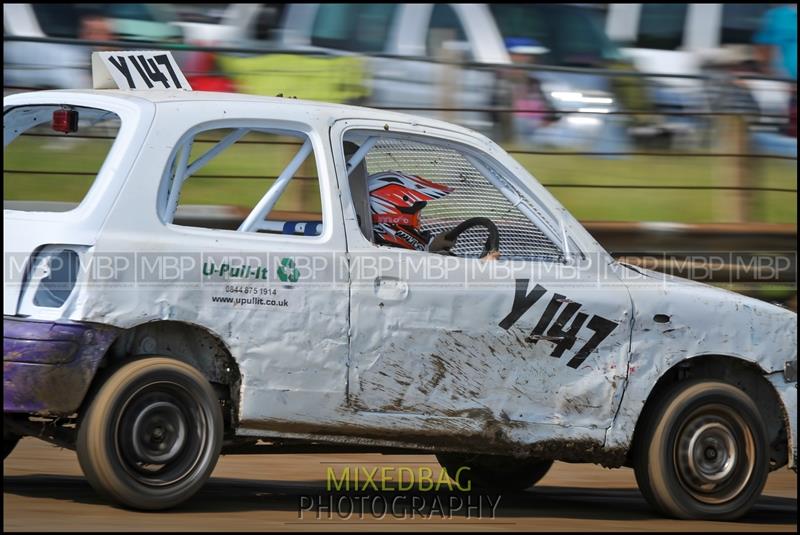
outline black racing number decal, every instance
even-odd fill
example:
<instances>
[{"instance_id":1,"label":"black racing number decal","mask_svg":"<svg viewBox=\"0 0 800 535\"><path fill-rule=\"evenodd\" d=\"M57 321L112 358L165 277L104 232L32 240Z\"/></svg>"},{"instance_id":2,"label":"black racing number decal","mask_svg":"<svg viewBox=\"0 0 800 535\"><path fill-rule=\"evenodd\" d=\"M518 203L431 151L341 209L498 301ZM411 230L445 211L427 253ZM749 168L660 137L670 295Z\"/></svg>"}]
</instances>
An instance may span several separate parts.
<instances>
[{"instance_id":1,"label":"black racing number decal","mask_svg":"<svg viewBox=\"0 0 800 535\"><path fill-rule=\"evenodd\" d=\"M133 77L130 72L130 69L127 64L126 59L123 55L117 58L113 56L109 56L109 61L113 66L119 70L121 74L125 77L129 87L134 87L134 82Z\"/></svg>"},{"instance_id":2,"label":"black racing number decal","mask_svg":"<svg viewBox=\"0 0 800 535\"><path fill-rule=\"evenodd\" d=\"M144 68L140 64L136 57L131 56L130 60L138 72L140 76L144 81L148 88L152 88L153 84L147 75ZM139 60L145 64L144 56L139 55Z\"/></svg>"},{"instance_id":3,"label":"black racing number decal","mask_svg":"<svg viewBox=\"0 0 800 535\"><path fill-rule=\"evenodd\" d=\"M548 303L542 315L534 328L525 340L532 344L542 341L548 341L554 344L550 357L558 358L573 348L579 332L584 326L595 332L569 361L566 366L577 368L617 327L618 323L594 314L590 320L588 314L579 311L583 304L568 299L563 295L555 293ZM529 279L517 279L514 298L511 311L498 325L507 331L540 299L547 293L546 289L538 284L528 293ZM569 327L565 327L569 321Z\"/></svg>"},{"instance_id":4,"label":"black racing number decal","mask_svg":"<svg viewBox=\"0 0 800 535\"><path fill-rule=\"evenodd\" d=\"M549 302L541 318L531 333L525 340L535 345L542 337L544 334L545 330L552 320L561 305L561 301L566 297L556 294Z\"/></svg>"},{"instance_id":5,"label":"black racing number decal","mask_svg":"<svg viewBox=\"0 0 800 535\"><path fill-rule=\"evenodd\" d=\"M589 321L587 327L595 331L593 335L566 365L572 368L577 368L599 345L605 338L609 336L618 325L618 323L596 315Z\"/></svg>"},{"instance_id":6,"label":"black racing number decal","mask_svg":"<svg viewBox=\"0 0 800 535\"><path fill-rule=\"evenodd\" d=\"M511 311L499 324L503 329L507 330L529 309L547 292L542 286L537 284L528 295L527 290L529 279L516 279L516 289Z\"/></svg>"},{"instance_id":7,"label":"black racing number decal","mask_svg":"<svg viewBox=\"0 0 800 535\"><path fill-rule=\"evenodd\" d=\"M582 306L577 303L569 303L564 309L556 321L547 332L556 345L551 354L550 357L560 358L564 352L571 349L575 342L578 333L585 322L589 318L587 314L577 311ZM564 327L567 321L574 317L568 330L564 331Z\"/></svg>"},{"instance_id":8,"label":"black racing number decal","mask_svg":"<svg viewBox=\"0 0 800 535\"><path fill-rule=\"evenodd\" d=\"M133 56L109 56L108 60L126 79L129 88L135 88L136 84L127 61L128 59L140 76L148 88L153 88L155 83L161 83L166 89L171 87L166 75L162 71L159 67L160 64L165 67L172 81L176 88L181 89L182 86L172 66L168 56L163 54L152 58L147 58L143 55Z\"/></svg>"},{"instance_id":9,"label":"black racing number decal","mask_svg":"<svg viewBox=\"0 0 800 535\"><path fill-rule=\"evenodd\" d=\"M161 72L153 58L146 58L142 55L138 55L138 60L146 74L143 74L142 69L139 70L149 87L152 87L152 82L159 82L163 84L164 88L169 88L171 87L165 75Z\"/></svg>"},{"instance_id":10,"label":"black racing number decal","mask_svg":"<svg viewBox=\"0 0 800 535\"><path fill-rule=\"evenodd\" d=\"M153 57L156 62L164 66L167 70L176 88L183 89L178 78L176 75L168 56L165 54Z\"/></svg>"}]
</instances>

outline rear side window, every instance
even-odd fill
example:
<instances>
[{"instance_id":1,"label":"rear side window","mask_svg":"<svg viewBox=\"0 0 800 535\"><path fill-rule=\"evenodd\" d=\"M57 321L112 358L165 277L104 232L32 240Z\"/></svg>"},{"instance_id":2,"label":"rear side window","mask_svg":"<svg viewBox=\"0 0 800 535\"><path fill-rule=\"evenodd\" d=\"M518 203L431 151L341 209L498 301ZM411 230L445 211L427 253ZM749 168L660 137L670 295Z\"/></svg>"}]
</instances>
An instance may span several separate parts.
<instances>
[{"instance_id":1,"label":"rear side window","mask_svg":"<svg viewBox=\"0 0 800 535\"><path fill-rule=\"evenodd\" d=\"M753 36L759 28L764 13L772 7L772 4L765 3L763 4L723 4L722 9L722 27L720 39L721 44L752 44L753 40Z\"/></svg>"},{"instance_id":2,"label":"rear side window","mask_svg":"<svg viewBox=\"0 0 800 535\"><path fill-rule=\"evenodd\" d=\"M92 4L43 3L39 4L30 4L34 12L38 23L44 34L51 37L68 38L81 38L82 26L90 18L106 17L113 20L132 20L150 22L156 22L157 6L131 3L125 4L110 3L106 4Z\"/></svg>"},{"instance_id":3,"label":"rear side window","mask_svg":"<svg viewBox=\"0 0 800 535\"><path fill-rule=\"evenodd\" d=\"M39 25L43 33L48 36L63 38L77 38L79 34L81 14L80 10L73 4L39 4L35 3L31 5Z\"/></svg>"},{"instance_id":4,"label":"rear side window","mask_svg":"<svg viewBox=\"0 0 800 535\"><path fill-rule=\"evenodd\" d=\"M620 56L619 50L604 34L602 21L598 21L599 15L596 9L569 5L535 4L491 4L490 9L507 46L514 46L515 41L531 45L537 44L547 50L536 59L537 63L561 65L594 66L601 60L617 60Z\"/></svg>"},{"instance_id":5,"label":"rear side window","mask_svg":"<svg viewBox=\"0 0 800 535\"><path fill-rule=\"evenodd\" d=\"M164 222L187 227L301 236L319 236L322 232L321 196L316 163L310 140L304 133L246 127L209 129L196 133L183 143L179 143L171 158L160 193L159 206ZM188 145L188 156L183 153Z\"/></svg>"},{"instance_id":6,"label":"rear side window","mask_svg":"<svg viewBox=\"0 0 800 535\"><path fill-rule=\"evenodd\" d=\"M103 109L52 105L14 107L4 113L4 208L10 209L40 211L68 211L80 204L93 184L109 153L121 126L120 118L114 113ZM63 133L63 120L76 121L73 132ZM54 112L58 112L55 117L59 117L54 125Z\"/></svg>"},{"instance_id":7,"label":"rear side window","mask_svg":"<svg viewBox=\"0 0 800 535\"><path fill-rule=\"evenodd\" d=\"M428 56L436 58L441 57L448 52L446 50L447 43L458 42L467 42L466 34L456 13L450 5L446 4L435 4L431 16L428 36L427 37L427 46Z\"/></svg>"},{"instance_id":8,"label":"rear side window","mask_svg":"<svg viewBox=\"0 0 800 535\"><path fill-rule=\"evenodd\" d=\"M653 49L674 50L682 47L688 4L642 4L638 31L637 36L636 47Z\"/></svg>"},{"instance_id":9,"label":"rear side window","mask_svg":"<svg viewBox=\"0 0 800 535\"><path fill-rule=\"evenodd\" d=\"M391 24L397 4L320 4L314 22L311 38L311 45L355 52L374 53L384 52Z\"/></svg>"}]
</instances>

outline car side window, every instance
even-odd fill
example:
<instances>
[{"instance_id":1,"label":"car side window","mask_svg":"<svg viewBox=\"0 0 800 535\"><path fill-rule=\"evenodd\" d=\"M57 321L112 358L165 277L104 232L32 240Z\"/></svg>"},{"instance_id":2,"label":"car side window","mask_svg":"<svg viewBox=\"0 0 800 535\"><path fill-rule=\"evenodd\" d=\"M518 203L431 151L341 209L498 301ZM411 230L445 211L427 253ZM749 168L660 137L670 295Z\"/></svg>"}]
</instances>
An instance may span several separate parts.
<instances>
[{"instance_id":1,"label":"car side window","mask_svg":"<svg viewBox=\"0 0 800 535\"><path fill-rule=\"evenodd\" d=\"M684 30L687 14L687 4L642 4L637 39L635 46L639 48L674 50L682 46L684 35Z\"/></svg>"},{"instance_id":2,"label":"car side window","mask_svg":"<svg viewBox=\"0 0 800 535\"><path fill-rule=\"evenodd\" d=\"M758 31L764 13L773 6L768 3L762 4L722 4L722 19L721 26L720 44L724 45L729 44L744 44L748 45L752 44L754 34Z\"/></svg>"},{"instance_id":3,"label":"car side window","mask_svg":"<svg viewBox=\"0 0 800 535\"><path fill-rule=\"evenodd\" d=\"M32 105L12 108L4 113L4 208L19 210L65 212L74 209L84 200L104 166L122 126L121 118L113 112L97 108L63 105Z\"/></svg>"},{"instance_id":4,"label":"car side window","mask_svg":"<svg viewBox=\"0 0 800 535\"><path fill-rule=\"evenodd\" d=\"M478 217L490 219L498 228L500 236L500 256L509 259L560 261L565 257L558 243L558 231L541 216L538 223L532 221L542 215L532 203L521 195L504 176L497 165L467 149L463 150L452 144L430 142L428 137L398 135L384 135L372 132L353 131L345 135L344 152L349 170L349 184L360 228L365 237L375 244L386 244L383 214L397 211L413 217L409 224L418 226L419 235L432 237L453 229L465 220ZM480 258L489 232L484 226L475 226L461 235L452 251L457 257ZM424 200L425 206L418 210L419 218L415 216L416 200ZM393 220L389 220L390 232L398 228L404 232L406 227L391 227Z\"/></svg>"},{"instance_id":5,"label":"car side window","mask_svg":"<svg viewBox=\"0 0 800 535\"><path fill-rule=\"evenodd\" d=\"M33 10L39 25L45 35L52 37L75 38L79 36L81 12L74 4L29 4Z\"/></svg>"},{"instance_id":6,"label":"car side window","mask_svg":"<svg viewBox=\"0 0 800 535\"><path fill-rule=\"evenodd\" d=\"M321 197L316 164L311 143L306 134L245 127L211 128L191 133L178 143L170 159L159 195L159 208L164 222L183 226L285 235L316 236L322 233Z\"/></svg>"},{"instance_id":7,"label":"car side window","mask_svg":"<svg viewBox=\"0 0 800 535\"><path fill-rule=\"evenodd\" d=\"M435 4L432 11L427 38L427 53L428 57L438 58L456 53L467 53L468 46L466 34L457 14L449 4ZM456 42L459 48L455 50L450 49Z\"/></svg>"},{"instance_id":8,"label":"car side window","mask_svg":"<svg viewBox=\"0 0 800 535\"><path fill-rule=\"evenodd\" d=\"M397 4L320 4L313 25L310 43L314 46L366 53L377 53L384 52L394 14L396 10Z\"/></svg>"}]
</instances>

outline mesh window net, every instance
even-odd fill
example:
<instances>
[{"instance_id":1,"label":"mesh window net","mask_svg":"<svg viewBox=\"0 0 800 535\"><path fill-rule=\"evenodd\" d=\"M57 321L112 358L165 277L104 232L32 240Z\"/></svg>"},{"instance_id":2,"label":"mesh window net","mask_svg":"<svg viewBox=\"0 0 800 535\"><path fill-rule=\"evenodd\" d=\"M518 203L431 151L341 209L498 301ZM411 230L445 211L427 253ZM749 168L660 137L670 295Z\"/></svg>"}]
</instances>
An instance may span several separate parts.
<instances>
[{"instance_id":1,"label":"mesh window net","mask_svg":"<svg viewBox=\"0 0 800 535\"><path fill-rule=\"evenodd\" d=\"M421 223L424 230L431 231L434 235L453 228L464 220L475 217L487 217L497 225L500 235L500 252L503 257L513 259L559 260L563 257L559 249L539 228L508 201L505 196L458 151L448 148L403 139L385 138L378 141L366 156L367 172L371 175L379 172L394 171L418 176L453 188L453 192L443 198L428 202L427 206L421 211ZM489 233L484 227L473 227L459 237L453 251L458 256L479 258ZM530 210L535 209L527 203Z\"/></svg>"}]
</instances>

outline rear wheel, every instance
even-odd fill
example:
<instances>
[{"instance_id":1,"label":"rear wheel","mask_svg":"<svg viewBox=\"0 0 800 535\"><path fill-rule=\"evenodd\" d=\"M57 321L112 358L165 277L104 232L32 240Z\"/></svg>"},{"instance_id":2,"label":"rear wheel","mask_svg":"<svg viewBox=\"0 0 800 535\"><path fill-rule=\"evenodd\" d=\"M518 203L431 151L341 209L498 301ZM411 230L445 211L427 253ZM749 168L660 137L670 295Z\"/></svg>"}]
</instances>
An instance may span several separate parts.
<instances>
[{"instance_id":1,"label":"rear wheel","mask_svg":"<svg viewBox=\"0 0 800 535\"><path fill-rule=\"evenodd\" d=\"M769 469L768 443L759 410L749 396L730 384L706 380L696 380L678 384L656 404L638 436L634 459L635 473L640 490L651 505L667 515L687 519L732 520L745 514L759 496L765 484Z\"/></svg>"},{"instance_id":2,"label":"rear wheel","mask_svg":"<svg viewBox=\"0 0 800 535\"><path fill-rule=\"evenodd\" d=\"M199 371L185 363L165 358L146 358L123 365L99 389L80 425L77 443L78 459L88 481L96 490L129 507L148 510L165 509L176 505L191 497L208 479L217 461L222 443L223 422L220 406L212 387Z\"/></svg>"},{"instance_id":3,"label":"rear wheel","mask_svg":"<svg viewBox=\"0 0 800 535\"><path fill-rule=\"evenodd\" d=\"M436 458L452 479L464 490L469 483L472 489L482 489L515 491L529 488L543 478L552 465L554 461L535 459L523 459L507 456L481 455L453 453L439 453Z\"/></svg>"}]
</instances>

